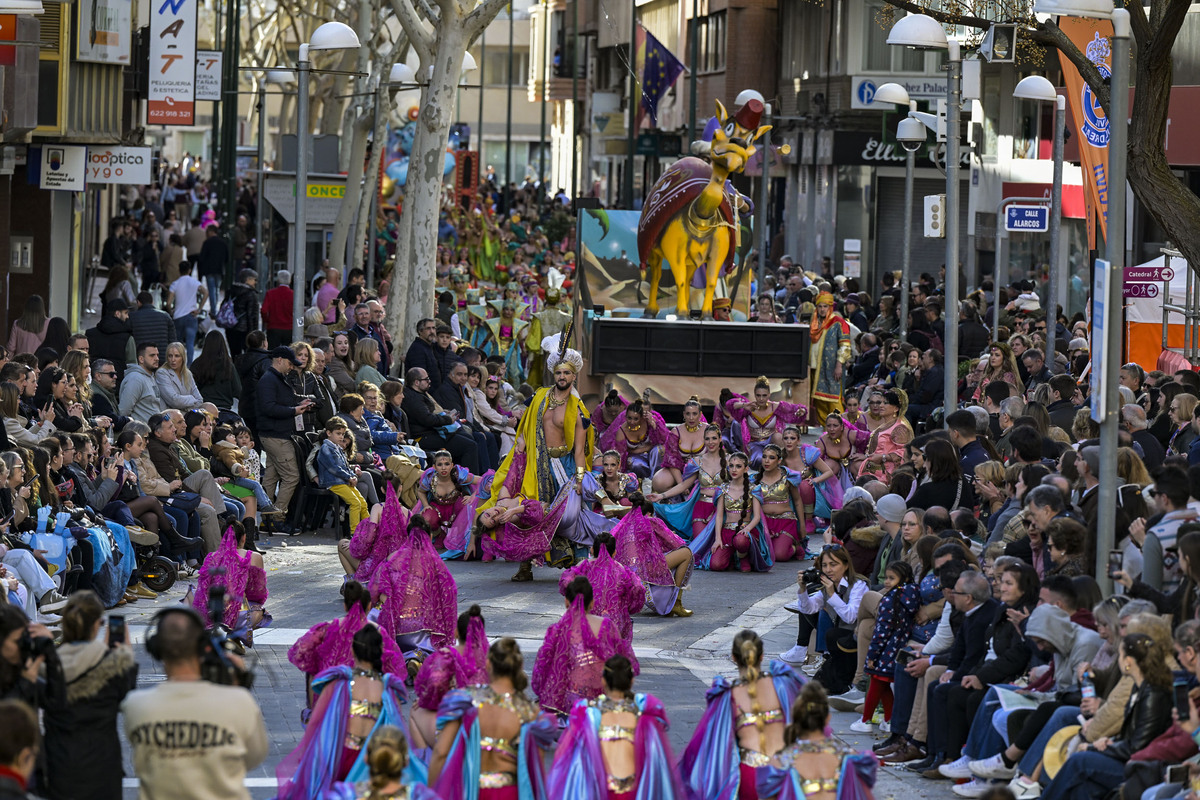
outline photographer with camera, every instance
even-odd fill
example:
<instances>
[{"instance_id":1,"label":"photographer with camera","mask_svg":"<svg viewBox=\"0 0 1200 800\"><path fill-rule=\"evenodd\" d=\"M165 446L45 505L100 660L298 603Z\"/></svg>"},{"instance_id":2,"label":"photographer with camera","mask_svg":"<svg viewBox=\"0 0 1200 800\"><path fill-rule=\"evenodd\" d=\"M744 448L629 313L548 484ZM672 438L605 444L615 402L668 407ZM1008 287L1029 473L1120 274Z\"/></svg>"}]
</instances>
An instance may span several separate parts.
<instances>
[{"instance_id":1,"label":"photographer with camera","mask_svg":"<svg viewBox=\"0 0 1200 800\"><path fill-rule=\"evenodd\" d=\"M245 784L246 772L262 763L269 749L262 713L247 687L252 676L243 670L240 659L226 652L223 636L206 631L201 616L190 607L172 606L154 617L155 628L145 643L150 654L163 663L167 680L148 689L131 692L122 704L126 734L133 750L132 763L142 786L141 797L167 796L203 800L251 799Z\"/></svg>"},{"instance_id":2,"label":"photographer with camera","mask_svg":"<svg viewBox=\"0 0 1200 800\"><path fill-rule=\"evenodd\" d=\"M52 633L42 624L31 624L20 608L8 603L0 603L0 699L21 700L36 710L53 701L60 701L64 696L64 684L62 670L55 648Z\"/></svg>"},{"instance_id":3,"label":"photographer with camera","mask_svg":"<svg viewBox=\"0 0 1200 800\"><path fill-rule=\"evenodd\" d=\"M107 635L100 637L104 619L104 605L93 591L82 590L72 594L62 615L63 642L57 652L64 671L65 703L48 703L44 718L46 731L44 746L47 761L53 768L47 771L43 788L49 800L104 800L121 796L124 771L117 721L121 701L136 687L137 667L123 615L109 617Z\"/></svg>"},{"instance_id":4,"label":"photographer with camera","mask_svg":"<svg viewBox=\"0 0 1200 800\"><path fill-rule=\"evenodd\" d=\"M805 664L811 635L817 633L815 650L827 653L827 658L803 670L809 674L820 674L823 685L841 692L849 687L857 665L857 645L856 628L860 606L869 587L866 581L857 574L847 551L840 543L824 546L813 567L798 573L797 583L801 586L798 592L799 630L797 644L782 657L784 661L797 666Z\"/></svg>"}]
</instances>

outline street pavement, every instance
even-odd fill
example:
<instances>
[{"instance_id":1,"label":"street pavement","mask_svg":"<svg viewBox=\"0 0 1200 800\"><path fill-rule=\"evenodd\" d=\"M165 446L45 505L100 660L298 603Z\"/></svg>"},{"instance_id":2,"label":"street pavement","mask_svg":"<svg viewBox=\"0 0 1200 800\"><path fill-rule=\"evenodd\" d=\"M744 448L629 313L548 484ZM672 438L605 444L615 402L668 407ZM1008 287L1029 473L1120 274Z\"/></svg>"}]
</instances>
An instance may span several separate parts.
<instances>
[{"instance_id":1,"label":"street pavement","mask_svg":"<svg viewBox=\"0 0 1200 800\"><path fill-rule=\"evenodd\" d=\"M645 611L634 618L633 644L642 669L634 689L655 694L664 701L672 724L670 738L677 756L681 752L704 711L704 692L717 674L734 675L729 653L734 635L743 628L755 629L763 637L769 659L794 644L797 618L782 607L795 596L797 562L777 565L770 573L714 573L695 571L683 603L696 613L690 618L661 617ZM267 537L264 548L270 598L266 606L275 619L271 627L255 632L255 646L248 656L257 674L253 691L265 717L271 745L266 763L248 776L247 784L254 798L272 798L275 788L274 766L294 747L304 733L299 714L306 704L304 676L287 661L287 650L296 639L315 623L342 616L342 604L338 592L342 576L332 537L307 534L296 538ZM533 583L511 583L515 564L449 562L449 567L457 582L460 611L475 602L482 607L489 639L510 635L520 642L529 672L546 629L563 614L564 602L556 587L561 571L535 567ZM149 658L141 644L151 617L161 608L180 601L194 581L184 579L155 601L142 600L122 607L137 645L140 687L165 679L160 666ZM881 769L875 797L952 797L948 783L923 780L902 769ZM849 725L858 715L834 711L834 731L855 749L867 749L877 738L849 732ZM136 798L136 787L125 742L126 798Z\"/></svg>"}]
</instances>

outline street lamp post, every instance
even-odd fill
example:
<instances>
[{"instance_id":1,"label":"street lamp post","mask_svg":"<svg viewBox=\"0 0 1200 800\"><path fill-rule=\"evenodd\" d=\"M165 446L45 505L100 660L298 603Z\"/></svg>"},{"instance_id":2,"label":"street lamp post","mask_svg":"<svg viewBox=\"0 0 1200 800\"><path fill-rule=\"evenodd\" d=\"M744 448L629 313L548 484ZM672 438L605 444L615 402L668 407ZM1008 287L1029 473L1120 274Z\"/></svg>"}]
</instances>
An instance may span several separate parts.
<instances>
[{"instance_id":1,"label":"street lamp post","mask_svg":"<svg viewBox=\"0 0 1200 800\"><path fill-rule=\"evenodd\" d=\"M940 23L928 15L912 14L898 21L889 32L888 44L921 49L947 49L949 68L946 134L946 200L945 207L946 255L944 360L946 365L944 374L943 399L944 418L948 417L956 404L958 377L959 256L959 138L962 72L960 42L947 36Z\"/></svg>"},{"instance_id":2,"label":"street lamp post","mask_svg":"<svg viewBox=\"0 0 1200 800\"><path fill-rule=\"evenodd\" d=\"M1053 175L1051 215L1049 225L1050 244L1047 289L1047 320L1046 351L1047 361L1053 363L1056 351L1057 307L1061 229L1061 217L1066 98L1057 93L1049 80L1042 76L1032 75L1021 80L1014 89L1013 97L1055 103L1055 112L1053 150Z\"/></svg>"},{"instance_id":3,"label":"street lamp post","mask_svg":"<svg viewBox=\"0 0 1200 800\"><path fill-rule=\"evenodd\" d=\"M899 327L901 340L905 339L907 334L910 299L912 218L914 197L915 154L926 141L925 126L918 118L906 117L899 122L897 129L897 139L906 152L905 199L903 247L901 277L901 303L899 311ZM874 96L874 102L884 102L907 106L910 114L916 111L916 102L912 100L903 86L895 83L886 83L878 87Z\"/></svg>"},{"instance_id":4,"label":"street lamp post","mask_svg":"<svg viewBox=\"0 0 1200 800\"><path fill-rule=\"evenodd\" d=\"M317 28L309 42L300 45L297 67L298 79L298 97L297 101L298 121L294 235L292 244L293 290L293 341L299 341L303 334L303 320L307 279L306 249L307 239L306 199L309 164L309 148L312 132L308 118L309 114L310 51L345 49L357 49L360 45L357 35L349 26L339 22L328 22Z\"/></svg>"},{"instance_id":5,"label":"street lamp post","mask_svg":"<svg viewBox=\"0 0 1200 800\"><path fill-rule=\"evenodd\" d=\"M1108 152L1107 265L1096 264L1096 269L1107 270L1107 294L1103 299L1103 324L1104 340L1101 349L1093 348L1093 370L1100 370L1102 397L1092 397L1092 403L1100 402L1101 421L1100 440L1100 485L1110 490L1100 492L1097 519L1097 578L1108 581L1106 564L1108 551L1115 547L1116 491L1111 490L1120 485L1117 472L1120 399L1119 388L1119 370L1122 360L1123 277L1125 258L1126 192L1130 37L1130 14L1125 8L1113 8L1110 0L1038 0L1033 10L1038 13L1110 19L1113 26L1109 107L1107 113L1110 134Z\"/></svg>"}]
</instances>

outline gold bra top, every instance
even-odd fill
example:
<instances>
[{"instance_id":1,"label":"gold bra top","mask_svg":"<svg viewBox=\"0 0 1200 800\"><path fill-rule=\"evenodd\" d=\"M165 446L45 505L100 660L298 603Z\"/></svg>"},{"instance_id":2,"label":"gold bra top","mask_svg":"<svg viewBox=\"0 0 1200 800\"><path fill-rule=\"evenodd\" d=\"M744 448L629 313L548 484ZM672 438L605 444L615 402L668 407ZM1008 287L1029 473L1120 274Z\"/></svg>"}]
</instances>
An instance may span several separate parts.
<instances>
[{"instance_id":1,"label":"gold bra top","mask_svg":"<svg viewBox=\"0 0 1200 800\"><path fill-rule=\"evenodd\" d=\"M678 447L680 454L687 456L694 456L700 454L704 449L704 444L702 439L699 445L693 449L689 449L683 446L681 442Z\"/></svg>"},{"instance_id":2,"label":"gold bra top","mask_svg":"<svg viewBox=\"0 0 1200 800\"><path fill-rule=\"evenodd\" d=\"M635 735L635 729L617 725L612 725L608 726L601 726L598 730L598 737L600 741L625 741L633 743Z\"/></svg>"},{"instance_id":3,"label":"gold bra top","mask_svg":"<svg viewBox=\"0 0 1200 800\"><path fill-rule=\"evenodd\" d=\"M751 438L754 441L762 441L770 438L774 435L776 428L772 421L775 415L774 409L765 419L761 419L752 411L747 420Z\"/></svg>"},{"instance_id":4,"label":"gold bra top","mask_svg":"<svg viewBox=\"0 0 1200 800\"><path fill-rule=\"evenodd\" d=\"M376 721L383 710L383 703L364 700L351 700L349 711L350 718L364 718Z\"/></svg>"},{"instance_id":5,"label":"gold bra top","mask_svg":"<svg viewBox=\"0 0 1200 800\"><path fill-rule=\"evenodd\" d=\"M819 742L801 741L793 744L777 755L778 760L786 765L794 762L795 758L802 753L823 754L832 754L843 757L849 754L847 750L829 742ZM822 778L807 778L800 775L801 789L806 795L822 792L834 792L838 789L838 777Z\"/></svg>"},{"instance_id":6,"label":"gold bra top","mask_svg":"<svg viewBox=\"0 0 1200 800\"><path fill-rule=\"evenodd\" d=\"M480 741L481 750L487 751L500 752L516 760L518 753L516 744L507 739L481 736Z\"/></svg>"},{"instance_id":7,"label":"gold bra top","mask_svg":"<svg viewBox=\"0 0 1200 800\"><path fill-rule=\"evenodd\" d=\"M762 724L782 723L785 722L784 711L780 708L758 712L743 712L738 714L735 721L735 727L738 729L746 727L759 725L760 720Z\"/></svg>"},{"instance_id":8,"label":"gold bra top","mask_svg":"<svg viewBox=\"0 0 1200 800\"><path fill-rule=\"evenodd\" d=\"M762 503L786 503L790 501L790 486L785 473L778 481L770 484L760 481L759 485L762 489Z\"/></svg>"},{"instance_id":9,"label":"gold bra top","mask_svg":"<svg viewBox=\"0 0 1200 800\"><path fill-rule=\"evenodd\" d=\"M648 435L648 429L645 428L646 423L643 423L643 428L641 437L635 440L630 434L628 430L623 427L622 428L626 442L632 446L638 445L645 441Z\"/></svg>"},{"instance_id":10,"label":"gold bra top","mask_svg":"<svg viewBox=\"0 0 1200 800\"><path fill-rule=\"evenodd\" d=\"M720 486L722 482L719 468L716 473L709 473L698 461L697 464L699 479L699 485L703 488L712 488Z\"/></svg>"}]
</instances>

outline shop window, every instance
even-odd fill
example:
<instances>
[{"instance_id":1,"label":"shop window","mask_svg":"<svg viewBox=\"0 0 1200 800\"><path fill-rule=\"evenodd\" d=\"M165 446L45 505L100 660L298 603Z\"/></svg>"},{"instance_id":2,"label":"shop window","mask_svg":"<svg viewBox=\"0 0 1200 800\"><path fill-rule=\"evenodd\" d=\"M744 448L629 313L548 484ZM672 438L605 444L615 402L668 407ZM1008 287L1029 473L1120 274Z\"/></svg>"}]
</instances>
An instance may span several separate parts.
<instances>
[{"instance_id":1,"label":"shop window","mask_svg":"<svg viewBox=\"0 0 1200 800\"><path fill-rule=\"evenodd\" d=\"M887 45L888 30L882 23L881 13L884 8L884 3L867 3L864 7L864 20L863 65L866 72L891 72L920 73L925 71L925 52L913 49Z\"/></svg>"},{"instance_id":2,"label":"shop window","mask_svg":"<svg viewBox=\"0 0 1200 800\"><path fill-rule=\"evenodd\" d=\"M512 53L512 71L510 75L509 68L510 51L507 46L493 48L489 47L485 53L485 78L487 86L504 87L522 84L529 71L529 47L514 47Z\"/></svg>"},{"instance_id":3,"label":"shop window","mask_svg":"<svg viewBox=\"0 0 1200 800\"><path fill-rule=\"evenodd\" d=\"M65 103L66 75L68 62L66 45L69 38L69 17L63 15L63 8L71 9L68 4L45 4L45 11L38 17L40 24L39 78L36 134L47 135L61 135L65 130Z\"/></svg>"},{"instance_id":4,"label":"shop window","mask_svg":"<svg viewBox=\"0 0 1200 800\"><path fill-rule=\"evenodd\" d=\"M727 12L722 11L697 19L689 20L689 26L698 25L697 36L699 53L698 72L703 73L724 71L726 64L726 36Z\"/></svg>"}]
</instances>

